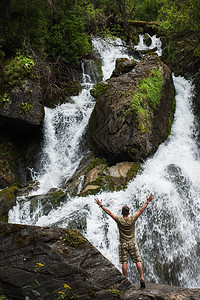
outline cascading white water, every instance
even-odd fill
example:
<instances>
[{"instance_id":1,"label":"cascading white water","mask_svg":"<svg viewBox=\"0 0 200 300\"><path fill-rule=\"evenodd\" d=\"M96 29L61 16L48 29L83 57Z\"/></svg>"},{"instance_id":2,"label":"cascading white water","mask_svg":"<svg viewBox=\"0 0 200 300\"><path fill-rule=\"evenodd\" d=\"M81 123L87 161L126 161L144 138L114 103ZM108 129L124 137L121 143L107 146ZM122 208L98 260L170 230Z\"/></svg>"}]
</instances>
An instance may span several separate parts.
<instances>
[{"instance_id":1,"label":"cascading white water","mask_svg":"<svg viewBox=\"0 0 200 300\"><path fill-rule=\"evenodd\" d=\"M109 79L115 67L115 63L117 58L131 58L128 52L124 42L119 38L114 39L116 40L107 39L101 40L103 39L98 37L93 39L93 42L94 50L101 55L102 60L102 64L103 80Z\"/></svg>"},{"instance_id":2,"label":"cascading white water","mask_svg":"<svg viewBox=\"0 0 200 300\"><path fill-rule=\"evenodd\" d=\"M151 44L152 45L148 46L144 43L144 35L140 34L139 37L139 41L138 46L137 44L134 48L137 50L143 50L152 49L156 47L157 47L157 50L155 51L158 55L159 56L163 55L162 54L162 45L160 39L155 36L157 35L155 35L151 37ZM150 35L149 36L150 38Z\"/></svg>"},{"instance_id":3,"label":"cascading white water","mask_svg":"<svg viewBox=\"0 0 200 300\"><path fill-rule=\"evenodd\" d=\"M200 166L199 151L195 142L194 119L191 106L192 84L181 77L177 78L173 77L176 90L176 112L171 134L167 141L160 146L156 153L143 164L142 169L134 181L130 182L126 190L117 192L105 192L98 195L106 206L111 209L114 214L120 215L122 205L127 204L131 209L131 213L135 213L144 203L146 195L152 192L156 196L148 208L141 216L136 223L136 236L143 260L144 270L146 280L163 283L171 283L191 287L197 287L200 281L199 266L200 260L199 256L200 248L200 193L199 182ZM94 202L94 196L80 197L70 198L57 209L50 211L48 215L42 215L36 212L30 216L29 208L19 203L10 211L9 222L32 224L43 226L59 226L66 227L72 223L82 227L85 235L104 255L120 269L118 254L118 231L115 222L104 213ZM110 77L117 57L122 57L121 51L126 49L119 39L116 46L101 39L93 39L94 47L101 55L103 63L104 80ZM67 140L69 135L76 135L74 146L72 151L75 159L79 156L76 146L82 134L76 136L78 128L73 132L68 132L65 125L61 135L62 137L54 148L56 152L64 148L65 153L69 156ZM62 174L62 163L65 158L58 152L58 158L54 159L53 172L60 169ZM130 261L129 268L129 279L134 282L139 279L134 265ZM88 99L82 106L84 113L89 115L92 108L90 97L88 93ZM81 108L82 97L70 105ZM66 162L70 164L69 172L73 173L76 163ZM76 109L72 107L71 117L76 119ZM58 130L62 125L56 120ZM51 175L52 170L47 170L47 176ZM85 113L85 106L90 110ZM64 109L60 109L60 113L64 113ZM125 51L122 55L128 57ZM55 110L49 111L53 114ZM49 145L54 144L50 141Z\"/></svg>"},{"instance_id":4,"label":"cascading white water","mask_svg":"<svg viewBox=\"0 0 200 300\"><path fill-rule=\"evenodd\" d=\"M93 85L90 78L87 74L83 73L83 84L82 82L83 89L80 95L71 97L71 103L66 103L56 107L55 109L45 108L44 135L44 145L42 162L43 168L39 174L34 174L33 179L39 181L40 188L32 194L34 195L48 192L52 188L57 187L63 178L67 181L73 174L77 168L83 155L83 153L80 142L88 122L89 117L92 111L94 104L94 100L89 91Z\"/></svg>"},{"instance_id":5,"label":"cascading white water","mask_svg":"<svg viewBox=\"0 0 200 300\"><path fill-rule=\"evenodd\" d=\"M56 107L55 109L45 108L44 135L44 145L42 161L43 169L38 173L32 172L33 179L38 181L40 186L38 190L33 192L32 195L47 193L52 188L57 187L64 177L66 181L72 176L79 164L83 155L80 143L94 105L94 100L89 91L97 80L98 76L94 72L95 68L91 61L85 61L82 65L83 74L82 91L79 96L71 97L71 102ZM114 41L107 39L103 41L99 38L93 38L94 49L99 53L104 53L102 68L104 81L109 78L115 66L116 57L128 57L126 49L123 42L118 38ZM85 68L87 68L87 73L85 73Z\"/></svg>"}]
</instances>

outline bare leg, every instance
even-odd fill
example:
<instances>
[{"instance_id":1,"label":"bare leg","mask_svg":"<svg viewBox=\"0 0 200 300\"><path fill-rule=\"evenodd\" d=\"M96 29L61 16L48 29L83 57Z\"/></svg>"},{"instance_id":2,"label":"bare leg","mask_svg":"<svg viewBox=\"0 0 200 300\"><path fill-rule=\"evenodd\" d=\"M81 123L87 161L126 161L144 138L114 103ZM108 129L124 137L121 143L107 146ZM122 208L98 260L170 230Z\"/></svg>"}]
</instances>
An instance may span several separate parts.
<instances>
[{"instance_id":1,"label":"bare leg","mask_svg":"<svg viewBox=\"0 0 200 300\"><path fill-rule=\"evenodd\" d=\"M142 266L141 262L136 262L136 265L142 281L143 279L144 281L143 272Z\"/></svg>"},{"instance_id":2,"label":"bare leg","mask_svg":"<svg viewBox=\"0 0 200 300\"><path fill-rule=\"evenodd\" d=\"M123 264L122 265L122 271L124 276L127 277L127 264L125 263Z\"/></svg>"}]
</instances>

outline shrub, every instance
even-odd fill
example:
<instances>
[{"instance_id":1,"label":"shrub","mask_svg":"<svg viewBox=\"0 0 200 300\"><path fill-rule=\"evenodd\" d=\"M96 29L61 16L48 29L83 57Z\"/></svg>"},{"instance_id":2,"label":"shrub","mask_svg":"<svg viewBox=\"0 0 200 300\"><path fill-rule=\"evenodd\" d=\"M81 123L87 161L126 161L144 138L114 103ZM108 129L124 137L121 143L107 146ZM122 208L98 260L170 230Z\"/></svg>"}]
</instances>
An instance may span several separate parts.
<instances>
[{"instance_id":1,"label":"shrub","mask_svg":"<svg viewBox=\"0 0 200 300\"><path fill-rule=\"evenodd\" d=\"M8 86L12 87L17 85L18 84L33 71L32 70L34 63L33 59L29 56L27 56L27 57L22 54L18 53L18 55L11 60L9 64L5 67L4 72L4 76L5 82Z\"/></svg>"}]
</instances>

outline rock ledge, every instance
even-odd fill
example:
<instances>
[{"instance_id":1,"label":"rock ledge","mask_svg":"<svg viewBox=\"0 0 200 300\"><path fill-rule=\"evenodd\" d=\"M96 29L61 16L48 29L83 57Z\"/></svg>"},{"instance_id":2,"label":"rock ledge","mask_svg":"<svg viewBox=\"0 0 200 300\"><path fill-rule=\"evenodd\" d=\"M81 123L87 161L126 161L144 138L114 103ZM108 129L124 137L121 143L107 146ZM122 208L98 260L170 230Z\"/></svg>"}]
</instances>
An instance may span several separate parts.
<instances>
[{"instance_id":1,"label":"rock ledge","mask_svg":"<svg viewBox=\"0 0 200 300\"><path fill-rule=\"evenodd\" d=\"M200 289L188 289L177 287L148 283L146 289L140 289L139 284L131 284L95 247L76 230L46 227L38 227L34 226L0 223L0 288L4 290L5 295L10 299L23 299L27 293L31 298L31 288L24 288L32 285L35 267L40 265L37 280L41 284L33 288L39 293L32 298L37 299L52 300L58 298L59 292L64 292L64 283L71 287L66 293L69 296L78 297L73 299L138 299L153 299L157 300L170 299L190 299L199 300L200 294Z\"/></svg>"}]
</instances>

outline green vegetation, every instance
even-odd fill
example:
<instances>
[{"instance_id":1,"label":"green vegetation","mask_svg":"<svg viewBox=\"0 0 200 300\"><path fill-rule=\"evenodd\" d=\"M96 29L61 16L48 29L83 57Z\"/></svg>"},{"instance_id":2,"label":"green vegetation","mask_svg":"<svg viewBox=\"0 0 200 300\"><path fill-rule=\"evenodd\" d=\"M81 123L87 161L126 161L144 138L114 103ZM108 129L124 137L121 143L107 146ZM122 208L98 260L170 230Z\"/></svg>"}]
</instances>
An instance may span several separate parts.
<instances>
[{"instance_id":1,"label":"green vegetation","mask_svg":"<svg viewBox=\"0 0 200 300\"><path fill-rule=\"evenodd\" d=\"M91 17L91 4L84 0L79 0L75 3L69 0L57 0L47 1L35 0L31 1L25 0L12 0L8 1L4 0L0 2L0 34L1 38L0 43L1 57L6 56L6 57L15 56L19 48L24 54L28 52L34 52L40 55L42 54L50 56L49 59L59 60L72 65L76 67L79 62L79 59L88 53L91 48L88 34L84 32L86 24Z\"/></svg>"},{"instance_id":2,"label":"green vegetation","mask_svg":"<svg viewBox=\"0 0 200 300\"><path fill-rule=\"evenodd\" d=\"M98 100L98 99L107 88L108 87L108 83L103 81L98 83L97 83L93 89L92 88L90 92L93 97L97 100Z\"/></svg>"},{"instance_id":3,"label":"green vegetation","mask_svg":"<svg viewBox=\"0 0 200 300\"><path fill-rule=\"evenodd\" d=\"M40 285L39 280L41 268L44 267L44 264L40 263L36 263L34 271L34 276L33 274L31 285L25 286L23 288L25 291L25 300L31 300L33 295L37 297L41 295L40 294L37 290L37 289ZM31 298L30 296L31 294Z\"/></svg>"},{"instance_id":4,"label":"green vegetation","mask_svg":"<svg viewBox=\"0 0 200 300\"><path fill-rule=\"evenodd\" d=\"M10 101L9 96L9 94L8 93L4 93L2 100L4 102L9 102Z\"/></svg>"},{"instance_id":5,"label":"green vegetation","mask_svg":"<svg viewBox=\"0 0 200 300\"><path fill-rule=\"evenodd\" d=\"M135 116L138 123L138 126L141 133L147 132L151 133L151 122L150 122L152 115L152 111L158 107L160 102L163 82L163 77L160 71L156 69L152 69L150 73L150 76L142 80L141 81L136 92L135 93L132 99L128 104L127 110L125 111L125 115L130 114Z\"/></svg>"},{"instance_id":6,"label":"green vegetation","mask_svg":"<svg viewBox=\"0 0 200 300\"><path fill-rule=\"evenodd\" d=\"M3 288L2 290L0 287L0 300L8 300L8 299L4 294Z\"/></svg>"},{"instance_id":7,"label":"green vegetation","mask_svg":"<svg viewBox=\"0 0 200 300\"><path fill-rule=\"evenodd\" d=\"M194 56L199 57L200 57L200 45L199 45L195 48L194 52Z\"/></svg>"},{"instance_id":8,"label":"green vegetation","mask_svg":"<svg viewBox=\"0 0 200 300\"><path fill-rule=\"evenodd\" d=\"M161 27L166 31L168 35L173 36L176 34L184 34L193 32L199 35L200 31L200 21L199 23L200 15L200 2L197 0L185 0L181 2L177 0L172 0L168 1L163 1L163 5L159 11L158 20L162 21L161 22Z\"/></svg>"},{"instance_id":9,"label":"green vegetation","mask_svg":"<svg viewBox=\"0 0 200 300\"><path fill-rule=\"evenodd\" d=\"M20 112L18 113L23 114L30 112L33 107L33 105L29 104L26 102L22 102L20 106Z\"/></svg>"},{"instance_id":10,"label":"green vegetation","mask_svg":"<svg viewBox=\"0 0 200 300\"><path fill-rule=\"evenodd\" d=\"M116 295L121 296L121 292L119 290L115 289L109 289L108 291L114 295Z\"/></svg>"},{"instance_id":11,"label":"green vegetation","mask_svg":"<svg viewBox=\"0 0 200 300\"><path fill-rule=\"evenodd\" d=\"M96 298L96 292L91 289L88 291L89 296L92 298Z\"/></svg>"},{"instance_id":12,"label":"green vegetation","mask_svg":"<svg viewBox=\"0 0 200 300\"><path fill-rule=\"evenodd\" d=\"M134 162L132 166L128 172L127 174L127 178L126 182L127 180L125 187L127 187L127 185L132 178L133 180L134 176L135 178L137 174L140 170L141 169L140 164L139 162Z\"/></svg>"},{"instance_id":13,"label":"green vegetation","mask_svg":"<svg viewBox=\"0 0 200 300\"><path fill-rule=\"evenodd\" d=\"M99 165L105 164L107 167L107 163L105 159L103 158L94 158L90 163L88 167L87 172L88 172L94 168Z\"/></svg>"},{"instance_id":14,"label":"green vegetation","mask_svg":"<svg viewBox=\"0 0 200 300\"><path fill-rule=\"evenodd\" d=\"M79 295L75 294L77 293L71 292L71 287L68 285L64 283L63 285L63 289L62 290L58 292L58 296L56 300L67 299L79 299Z\"/></svg>"},{"instance_id":15,"label":"green vegetation","mask_svg":"<svg viewBox=\"0 0 200 300\"><path fill-rule=\"evenodd\" d=\"M132 40L136 40L135 34L130 32L129 21L138 21L159 22L160 26L168 36L190 33L198 37L200 33L200 4L199 0L184 0L181 2L177 0L118 0L114 1L108 0L53 0L49 1L35 0L31 1L25 0L1 0L0 5L0 59L13 58L12 64L6 69L7 81L12 85L17 79L16 73L18 64L21 71L22 61L27 65L26 71L30 70L33 65L33 60L29 56L34 54L34 59L47 60L49 63L55 61L66 64L73 68L79 68L81 59L91 51L90 37L91 34L96 34L124 36L129 32ZM20 49L20 53L17 60L16 56ZM10 70L14 68L14 73ZM18 73L20 78L21 72Z\"/></svg>"},{"instance_id":16,"label":"green vegetation","mask_svg":"<svg viewBox=\"0 0 200 300\"><path fill-rule=\"evenodd\" d=\"M7 300L8 298L4 295L0 295L0 300Z\"/></svg>"},{"instance_id":17,"label":"green vegetation","mask_svg":"<svg viewBox=\"0 0 200 300\"><path fill-rule=\"evenodd\" d=\"M67 233L64 239L62 240L70 246L78 249L83 249L87 247L87 240L80 234L78 230L70 230L70 228L67 232Z\"/></svg>"},{"instance_id":18,"label":"green vegetation","mask_svg":"<svg viewBox=\"0 0 200 300\"><path fill-rule=\"evenodd\" d=\"M30 112L33 107L33 105L29 104L26 102L22 102L20 106L20 109L19 114L22 115L26 115L26 113Z\"/></svg>"},{"instance_id":19,"label":"green vegetation","mask_svg":"<svg viewBox=\"0 0 200 300\"><path fill-rule=\"evenodd\" d=\"M16 86L18 84L26 77L30 74L34 65L33 59L29 56L25 57L24 55L18 54L17 54L4 69L4 79L6 84L10 87Z\"/></svg>"},{"instance_id":20,"label":"green vegetation","mask_svg":"<svg viewBox=\"0 0 200 300\"><path fill-rule=\"evenodd\" d=\"M1 203L0 210L0 222L8 222L8 212L11 207L14 206L16 200L16 196L15 195L18 188L19 187L15 184L13 184L13 185L7 188L0 191L0 199L2 199L3 205Z\"/></svg>"}]
</instances>

